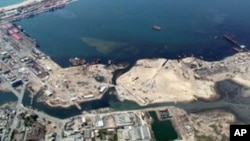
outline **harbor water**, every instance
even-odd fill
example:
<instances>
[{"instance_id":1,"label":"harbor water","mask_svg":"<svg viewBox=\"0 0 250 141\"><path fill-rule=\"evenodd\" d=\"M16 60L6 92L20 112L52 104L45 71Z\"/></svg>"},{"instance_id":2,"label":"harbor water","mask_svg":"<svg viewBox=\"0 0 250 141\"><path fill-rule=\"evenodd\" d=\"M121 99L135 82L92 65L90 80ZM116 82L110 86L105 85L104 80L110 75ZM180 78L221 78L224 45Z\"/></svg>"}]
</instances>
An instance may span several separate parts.
<instances>
[{"instance_id":1,"label":"harbor water","mask_svg":"<svg viewBox=\"0 0 250 141\"><path fill-rule=\"evenodd\" d=\"M11 92L0 92L0 105L2 105L9 102L13 102L17 101L17 97Z\"/></svg>"},{"instance_id":2,"label":"harbor water","mask_svg":"<svg viewBox=\"0 0 250 141\"><path fill-rule=\"evenodd\" d=\"M129 1L125 0L111 0L104 2L101 0L79 0L68 5L64 8L42 14L16 22L24 28L24 30L40 44L40 49L50 56L58 63L62 66L69 66L68 59L71 57L81 57L90 60L98 58L104 60L111 59L121 61L133 62L141 58L153 58L157 57L176 58L180 55L194 55L198 57L202 56L205 60L218 60L234 53L232 49L233 45L223 39L223 34L228 34L237 39L241 44L245 44L248 48L250 44L249 37L250 15L245 13L250 13L250 2L246 0L237 1L233 0L221 1L213 0L207 1L187 0L183 1L179 0L161 0L157 1L147 0L142 1L140 0ZM152 29L153 25L161 26L162 30L158 31Z\"/></svg>"}]
</instances>

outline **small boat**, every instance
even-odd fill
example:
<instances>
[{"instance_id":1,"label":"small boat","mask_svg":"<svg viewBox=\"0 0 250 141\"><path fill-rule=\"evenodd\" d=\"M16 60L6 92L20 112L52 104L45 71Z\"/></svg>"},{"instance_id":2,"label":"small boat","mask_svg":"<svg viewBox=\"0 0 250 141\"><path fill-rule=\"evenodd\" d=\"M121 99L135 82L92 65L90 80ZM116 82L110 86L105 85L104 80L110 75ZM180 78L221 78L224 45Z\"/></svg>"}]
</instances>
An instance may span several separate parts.
<instances>
[{"instance_id":1,"label":"small boat","mask_svg":"<svg viewBox=\"0 0 250 141\"><path fill-rule=\"evenodd\" d=\"M154 24L152 28L155 30L160 31L162 28L159 26L155 25Z\"/></svg>"}]
</instances>

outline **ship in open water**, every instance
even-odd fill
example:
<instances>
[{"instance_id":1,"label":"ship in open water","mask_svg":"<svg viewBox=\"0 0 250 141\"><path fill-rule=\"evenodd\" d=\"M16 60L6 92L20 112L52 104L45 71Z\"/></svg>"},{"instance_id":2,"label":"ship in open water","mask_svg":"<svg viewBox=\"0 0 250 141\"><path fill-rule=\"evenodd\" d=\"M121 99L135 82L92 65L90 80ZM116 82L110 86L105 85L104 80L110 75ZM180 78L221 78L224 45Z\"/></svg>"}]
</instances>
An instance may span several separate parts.
<instances>
[{"instance_id":1,"label":"ship in open water","mask_svg":"<svg viewBox=\"0 0 250 141\"><path fill-rule=\"evenodd\" d=\"M234 39L230 36L225 34L222 36L227 40L233 44L237 45L238 47L239 45L239 43Z\"/></svg>"},{"instance_id":2,"label":"ship in open water","mask_svg":"<svg viewBox=\"0 0 250 141\"><path fill-rule=\"evenodd\" d=\"M153 25L152 28L153 29L159 31L162 29L161 27L157 25Z\"/></svg>"}]
</instances>

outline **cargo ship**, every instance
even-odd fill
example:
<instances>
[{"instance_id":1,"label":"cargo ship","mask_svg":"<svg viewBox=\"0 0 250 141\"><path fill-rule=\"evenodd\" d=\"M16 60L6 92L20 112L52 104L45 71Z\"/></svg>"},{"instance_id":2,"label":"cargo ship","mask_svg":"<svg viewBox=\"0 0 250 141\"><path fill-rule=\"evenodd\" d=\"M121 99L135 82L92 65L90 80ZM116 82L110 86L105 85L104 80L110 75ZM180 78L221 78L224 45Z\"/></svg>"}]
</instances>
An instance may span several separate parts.
<instances>
[{"instance_id":1,"label":"cargo ship","mask_svg":"<svg viewBox=\"0 0 250 141\"><path fill-rule=\"evenodd\" d=\"M153 24L152 29L159 31L162 29L160 26L154 25Z\"/></svg>"},{"instance_id":2,"label":"cargo ship","mask_svg":"<svg viewBox=\"0 0 250 141\"><path fill-rule=\"evenodd\" d=\"M238 42L234 39L228 35L224 34L223 37L227 40L233 44L237 45L238 46L239 46Z\"/></svg>"}]
</instances>

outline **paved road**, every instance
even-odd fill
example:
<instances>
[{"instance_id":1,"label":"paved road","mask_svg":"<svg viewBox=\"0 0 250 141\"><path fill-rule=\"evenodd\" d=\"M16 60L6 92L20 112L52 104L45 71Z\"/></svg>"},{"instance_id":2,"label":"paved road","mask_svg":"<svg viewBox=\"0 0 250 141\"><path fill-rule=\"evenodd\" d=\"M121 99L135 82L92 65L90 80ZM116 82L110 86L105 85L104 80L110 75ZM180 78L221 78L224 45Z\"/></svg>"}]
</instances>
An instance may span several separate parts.
<instances>
[{"instance_id":1,"label":"paved road","mask_svg":"<svg viewBox=\"0 0 250 141\"><path fill-rule=\"evenodd\" d=\"M25 63L20 62L20 58L21 58L28 55L26 54L31 54L32 48L34 44L29 44L25 43L21 44L20 43L16 43L16 41L3 34L3 31L0 30L0 34L2 38L0 38L0 40L1 46L0 51L5 51L10 53L11 55L11 60L15 62L15 63L12 67L10 62L10 64L0 60L0 64L1 68L11 70L11 71L17 78L18 79L22 79L22 77L20 74L20 68L25 68L25 72L29 74L29 79L35 80L36 82L43 83L41 79L36 76L29 67L27 67ZM7 140L10 140L13 132L16 128L18 123L18 120L17 116L21 113L28 111L26 112L37 114L39 117L47 119L57 124L58 127L63 125L67 122L64 120L62 120L48 115L42 112L31 109L22 105L22 102L26 88L26 84L29 82L24 82L24 83L21 88L21 91L17 90L15 89L17 88L13 88L11 83L10 80L8 80L4 74L0 73L0 77L2 82L6 87L7 89L11 91L15 94L18 99L16 106L16 114L14 118L13 123L10 128L10 132L8 137ZM56 132L58 136L58 140L62 140L61 139L62 128L57 128ZM20 51L16 51L16 49L11 45L14 44L20 46ZM10 49L12 53L9 52Z\"/></svg>"},{"instance_id":2,"label":"paved road","mask_svg":"<svg viewBox=\"0 0 250 141\"><path fill-rule=\"evenodd\" d=\"M18 121L18 117L17 117L22 111L21 107L22 109L23 105L22 107L22 101L25 91L26 86L24 85L22 88L20 93L17 92L13 87L9 86L9 89L18 97L18 101L16 107L16 111L17 111L13 121L13 123L10 128L11 128L10 131L9 135L7 140L11 140L11 136L14 130L15 129L16 129Z\"/></svg>"},{"instance_id":3,"label":"paved road","mask_svg":"<svg viewBox=\"0 0 250 141\"><path fill-rule=\"evenodd\" d=\"M44 119L49 120L56 124L58 128L57 128L56 132L58 136L57 139L58 141L62 140L62 127L59 128L60 125L65 125L66 121L58 118L53 117L43 112L28 108L29 107L24 107L22 104L22 102L26 87L25 85L23 86L20 93L13 88L9 85L9 89L18 97L18 100L16 106L16 111L17 111L13 121L13 123L10 128L11 128L8 139L6 140L10 140L11 138L11 136L15 128L16 130L17 126L18 120L18 115L26 111L30 113L36 114L37 115L42 118L46 118Z\"/></svg>"}]
</instances>

